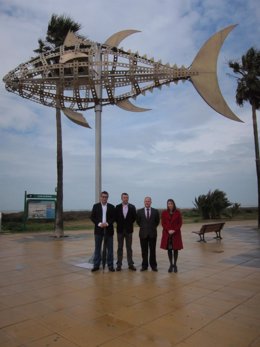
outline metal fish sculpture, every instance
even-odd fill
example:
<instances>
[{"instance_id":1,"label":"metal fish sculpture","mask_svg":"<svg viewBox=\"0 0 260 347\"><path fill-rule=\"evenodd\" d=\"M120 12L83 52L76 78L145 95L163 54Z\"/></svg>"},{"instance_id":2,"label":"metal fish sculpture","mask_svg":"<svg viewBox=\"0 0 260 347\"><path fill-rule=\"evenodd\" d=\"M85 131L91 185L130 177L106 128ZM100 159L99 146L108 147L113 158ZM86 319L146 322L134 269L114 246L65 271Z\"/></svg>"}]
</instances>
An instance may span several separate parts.
<instances>
[{"instance_id":1,"label":"metal fish sculpture","mask_svg":"<svg viewBox=\"0 0 260 347\"><path fill-rule=\"evenodd\" d=\"M126 30L115 33L102 44L78 37L70 31L63 44L58 48L41 54L25 63L21 64L15 69L9 72L3 79L6 89L23 97L50 107L60 108L69 119L82 126L90 127L80 111L92 109L98 105L103 106L110 104L116 105L124 110L140 112L149 110L134 105L129 100L154 89L173 82L177 84L179 80L190 81L204 100L217 112L231 120L240 121L238 117L234 114L225 101L220 90L216 73L218 56L221 47L228 34L237 25L232 25L225 28L214 35L204 44L193 61L190 67L164 65L159 61L142 56L137 52L126 51L118 46L123 39L132 34L138 32L137 30Z\"/></svg>"}]
</instances>

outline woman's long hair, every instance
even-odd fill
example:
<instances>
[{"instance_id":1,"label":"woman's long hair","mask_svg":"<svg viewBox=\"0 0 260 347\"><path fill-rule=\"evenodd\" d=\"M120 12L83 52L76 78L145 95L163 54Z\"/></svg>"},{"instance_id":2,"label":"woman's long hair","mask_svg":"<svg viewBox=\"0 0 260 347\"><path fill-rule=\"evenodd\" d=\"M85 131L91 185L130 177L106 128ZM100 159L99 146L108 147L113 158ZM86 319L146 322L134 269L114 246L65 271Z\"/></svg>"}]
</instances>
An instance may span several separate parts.
<instances>
[{"instance_id":1,"label":"woman's long hair","mask_svg":"<svg viewBox=\"0 0 260 347\"><path fill-rule=\"evenodd\" d=\"M167 209L169 210L168 206L168 202L172 202L173 204L173 210L174 212L177 208L174 200L172 199L168 199L167 202Z\"/></svg>"}]
</instances>

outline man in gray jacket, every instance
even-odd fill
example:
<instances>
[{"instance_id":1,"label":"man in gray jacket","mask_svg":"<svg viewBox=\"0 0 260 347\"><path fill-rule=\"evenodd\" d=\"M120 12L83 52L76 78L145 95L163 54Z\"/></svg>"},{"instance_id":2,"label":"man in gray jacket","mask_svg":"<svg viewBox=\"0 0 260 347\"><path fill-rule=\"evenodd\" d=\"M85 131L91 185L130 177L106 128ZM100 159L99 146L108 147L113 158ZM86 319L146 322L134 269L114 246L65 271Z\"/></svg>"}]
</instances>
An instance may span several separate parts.
<instances>
[{"instance_id":1,"label":"man in gray jacket","mask_svg":"<svg viewBox=\"0 0 260 347\"><path fill-rule=\"evenodd\" d=\"M139 232L140 242L142 254L142 266L141 271L146 271L148 268L148 254L150 250L149 263L151 267L152 271L157 271L156 251L157 231L157 227L160 221L159 211L156 209L151 207L152 200L151 197L145 197L144 202L144 208L137 210L137 216L136 221L140 228Z\"/></svg>"}]
</instances>

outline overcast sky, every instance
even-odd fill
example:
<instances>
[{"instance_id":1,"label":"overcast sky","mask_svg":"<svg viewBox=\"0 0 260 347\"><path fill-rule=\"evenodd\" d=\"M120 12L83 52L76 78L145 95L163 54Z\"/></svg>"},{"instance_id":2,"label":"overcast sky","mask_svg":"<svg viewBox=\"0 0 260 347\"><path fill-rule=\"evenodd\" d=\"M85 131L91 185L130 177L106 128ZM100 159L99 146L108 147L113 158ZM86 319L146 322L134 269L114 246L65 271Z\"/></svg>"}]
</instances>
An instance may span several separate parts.
<instances>
[{"instance_id":1,"label":"overcast sky","mask_svg":"<svg viewBox=\"0 0 260 347\"><path fill-rule=\"evenodd\" d=\"M238 60L252 45L259 50L260 28L260 11L259 0L130 0L55 0L0 0L1 74L0 96L0 211L12 210L23 211L24 192L38 194L54 194L56 185L56 130L55 109L40 105L6 91L2 79L5 74L34 56L33 50L38 47L38 39L45 37L48 21L53 13L69 15L82 25L81 34L94 41L102 43L115 32L133 28L142 32L130 36L120 44L125 50L131 49L166 63L189 66L205 41L216 32L231 24L239 24L228 36L220 52L218 63L218 76L221 91L230 108L244 123L234 122L213 111L198 94L190 82L175 84L138 97L133 103L152 110L144 113L127 112L115 106L104 106L102 114L102 188L110 193L110 202L116 204L120 202L120 193L129 192L130 201L138 207L142 207L144 197L148 195L152 197L154 207L165 207L167 198L174 198L179 208L193 207L194 198L216 188L225 191L230 202L239 203L243 206L257 206L257 185L251 107L247 104L242 108L235 104L236 79L229 76L232 72L228 65L228 60ZM92 129L80 127L62 116L64 173L64 210L90 209L95 201L95 113L91 110L83 113Z\"/></svg>"}]
</instances>

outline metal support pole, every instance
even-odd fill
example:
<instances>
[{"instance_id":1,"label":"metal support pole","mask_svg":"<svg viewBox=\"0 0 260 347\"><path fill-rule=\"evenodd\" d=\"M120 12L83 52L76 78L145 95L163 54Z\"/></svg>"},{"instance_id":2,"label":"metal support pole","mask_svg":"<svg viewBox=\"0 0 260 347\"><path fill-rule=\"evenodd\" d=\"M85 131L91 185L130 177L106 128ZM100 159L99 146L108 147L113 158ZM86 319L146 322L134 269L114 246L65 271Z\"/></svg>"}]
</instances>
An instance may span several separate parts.
<instances>
[{"instance_id":1,"label":"metal support pole","mask_svg":"<svg viewBox=\"0 0 260 347\"><path fill-rule=\"evenodd\" d=\"M96 105L95 108L95 202L99 202L101 190L102 182L101 184L102 171L102 167L101 158L102 154L101 129L101 118L102 106L100 105Z\"/></svg>"},{"instance_id":2,"label":"metal support pole","mask_svg":"<svg viewBox=\"0 0 260 347\"><path fill-rule=\"evenodd\" d=\"M95 57L97 78L98 83L96 85L96 92L98 101L95 106L95 163L95 201L99 203L100 197L102 186L102 160L101 135L102 131L101 127L102 99L102 57L101 48L99 44L97 44L97 53Z\"/></svg>"}]
</instances>

